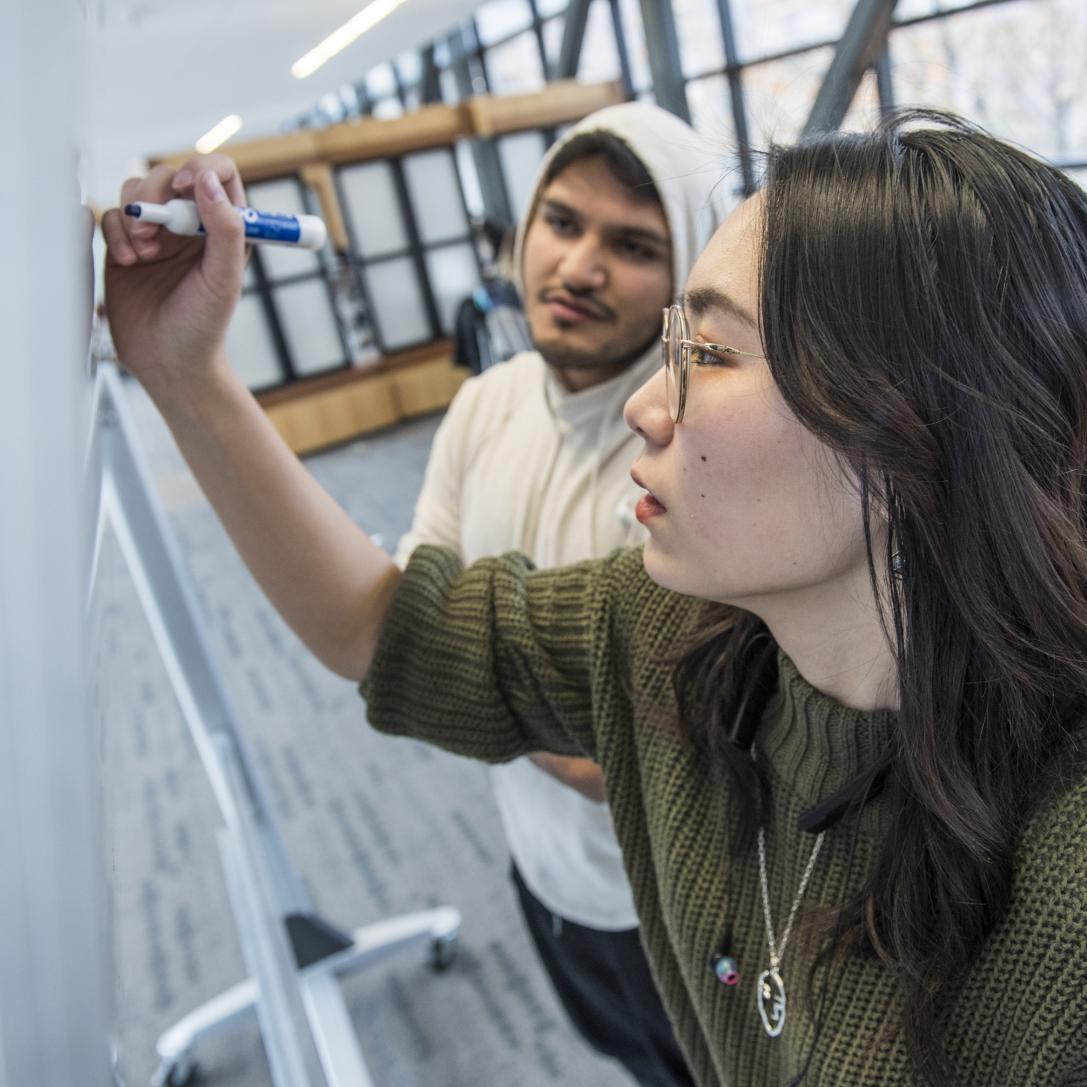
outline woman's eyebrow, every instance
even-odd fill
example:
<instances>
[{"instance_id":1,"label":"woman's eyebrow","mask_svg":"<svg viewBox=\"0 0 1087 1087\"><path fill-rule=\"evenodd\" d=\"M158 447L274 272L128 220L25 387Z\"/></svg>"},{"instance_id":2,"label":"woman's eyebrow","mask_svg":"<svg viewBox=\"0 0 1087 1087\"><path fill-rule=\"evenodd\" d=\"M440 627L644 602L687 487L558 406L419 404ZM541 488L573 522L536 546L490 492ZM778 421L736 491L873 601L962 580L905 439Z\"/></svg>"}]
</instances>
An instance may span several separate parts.
<instances>
[{"instance_id":1,"label":"woman's eyebrow","mask_svg":"<svg viewBox=\"0 0 1087 1087\"><path fill-rule=\"evenodd\" d=\"M682 300L683 307L692 318L698 318L705 315L708 310L720 310L739 319L758 331L758 323L741 305L719 289L711 287L701 287L685 291Z\"/></svg>"}]
</instances>

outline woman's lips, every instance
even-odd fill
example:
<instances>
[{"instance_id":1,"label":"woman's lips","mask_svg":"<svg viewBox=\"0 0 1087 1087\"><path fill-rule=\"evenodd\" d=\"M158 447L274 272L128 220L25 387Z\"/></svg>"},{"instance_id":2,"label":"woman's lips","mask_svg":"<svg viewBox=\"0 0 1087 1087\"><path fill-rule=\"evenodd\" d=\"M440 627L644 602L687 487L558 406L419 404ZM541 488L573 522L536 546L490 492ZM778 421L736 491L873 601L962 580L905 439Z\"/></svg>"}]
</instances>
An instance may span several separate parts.
<instances>
[{"instance_id":1,"label":"woman's lips","mask_svg":"<svg viewBox=\"0 0 1087 1087\"><path fill-rule=\"evenodd\" d=\"M636 519L641 523L645 524L652 519L666 512L666 508L652 493L646 493L637 503L634 511ZM644 490L648 490L638 475L636 467L632 467L630 475L635 485Z\"/></svg>"},{"instance_id":2,"label":"woman's lips","mask_svg":"<svg viewBox=\"0 0 1087 1087\"><path fill-rule=\"evenodd\" d=\"M642 497L638 502L635 508L635 516L640 523L645 524L650 520L666 512L666 508L655 498L651 495L647 494Z\"/></svg>"}]
</instances>

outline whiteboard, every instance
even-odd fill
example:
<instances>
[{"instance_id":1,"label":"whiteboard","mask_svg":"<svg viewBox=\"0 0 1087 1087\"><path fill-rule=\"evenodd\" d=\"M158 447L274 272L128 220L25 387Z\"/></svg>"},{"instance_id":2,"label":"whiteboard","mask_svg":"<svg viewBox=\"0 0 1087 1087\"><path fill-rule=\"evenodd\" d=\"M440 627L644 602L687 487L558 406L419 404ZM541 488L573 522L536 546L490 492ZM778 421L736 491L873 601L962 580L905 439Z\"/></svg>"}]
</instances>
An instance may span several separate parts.
<instances>
[{"instance_id":1,"label":"whiteboard","mask_svg":"<svg viewBox=\"0 0 1087 1087\"><path fill-rule=\"evenodd\" d=\"M81 474L89 431L90 383L86 365L90 319L90 233L85 209L79 208L77 103L80 99L82 10L77 3L7 0L0 44L0 98L14 107L6 111L8 145L19 149L0 176L0 206L10 210L0 274L0 325L4 330L5 410L0 433L0 640L0 946L0 1087L73 1084L101 1087L111 1083L109 1035L111 982L97 741L87 707L82 619L87 569L88 521ZM50 208L48 217L28 213L33 207Z\"/></svg>"}]
</instances>

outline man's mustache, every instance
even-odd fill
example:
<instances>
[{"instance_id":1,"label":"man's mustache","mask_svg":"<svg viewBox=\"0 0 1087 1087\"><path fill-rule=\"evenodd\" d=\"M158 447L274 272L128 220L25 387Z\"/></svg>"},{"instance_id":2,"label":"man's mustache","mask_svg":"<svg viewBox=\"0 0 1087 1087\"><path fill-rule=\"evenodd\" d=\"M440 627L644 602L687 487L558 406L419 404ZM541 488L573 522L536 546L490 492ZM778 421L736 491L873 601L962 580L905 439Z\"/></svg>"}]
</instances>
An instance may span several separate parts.
<instances>
[{"instance_id":1,"label":"man's mustache","mask_svg":"<svg viewBox=\"0 0 1087 1087\"><path fill-rule=\"evenodd\" d=\"M614 311L603 303L593 298L590 292L580 292L566 287L561 288L546 288L539 291L538 300L542 302L558 301L585 312L596 319L613 320L615 316Z\"/></svg>"}]
</instances>

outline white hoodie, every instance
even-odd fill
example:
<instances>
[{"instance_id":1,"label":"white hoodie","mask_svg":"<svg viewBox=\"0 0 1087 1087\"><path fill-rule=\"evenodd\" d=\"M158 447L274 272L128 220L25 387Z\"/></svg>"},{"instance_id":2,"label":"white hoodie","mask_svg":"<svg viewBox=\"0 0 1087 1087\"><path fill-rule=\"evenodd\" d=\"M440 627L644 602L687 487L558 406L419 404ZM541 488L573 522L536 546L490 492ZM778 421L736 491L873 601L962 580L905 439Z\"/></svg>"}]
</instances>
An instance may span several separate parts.
<instances>
[{"instance_id":1,"label":"white hoodie","mask_svg":"<svg viewBox=\"0 0 1087 1087\"><path fill-rule=\"evenodd\" d=\"M419 543L443 544L457 550L466 562L512 550L524 552L540 567L570 563L642 541L643 531L631 514L638 492L628 475L641 443L622 421L623 403L660 366L660 347L656 342L642 358L612 380L572 394L558 382L537 352L525 352L468 380L457 394L436 434L411 531L400 542L397 558L403 564ZM529 889L555 914L585 926L618 932L638 925L608 808L585 798L524 758L492 769L495 794L513 858ZM545 156L530 207L534 207L549 160L564 143L579 133L604 130L622 139L644 164L660 193L671 234L675 290L680 291L694 260L723 216L719 190L722 158L683 122L653 105L630 103L596 112L569 131ZM518 268L530 212L518 230Z\"/></svg>"}]
</instances>

